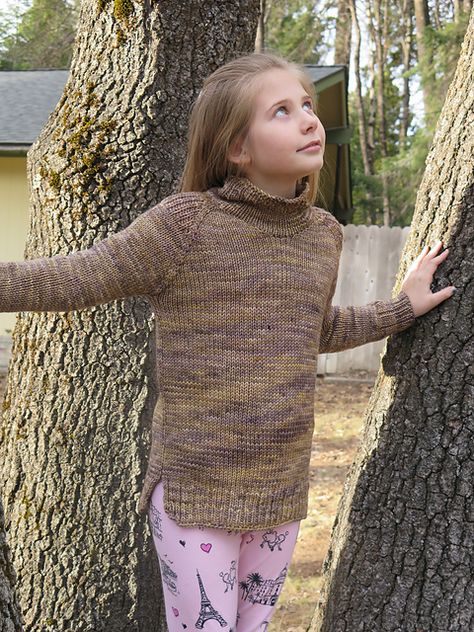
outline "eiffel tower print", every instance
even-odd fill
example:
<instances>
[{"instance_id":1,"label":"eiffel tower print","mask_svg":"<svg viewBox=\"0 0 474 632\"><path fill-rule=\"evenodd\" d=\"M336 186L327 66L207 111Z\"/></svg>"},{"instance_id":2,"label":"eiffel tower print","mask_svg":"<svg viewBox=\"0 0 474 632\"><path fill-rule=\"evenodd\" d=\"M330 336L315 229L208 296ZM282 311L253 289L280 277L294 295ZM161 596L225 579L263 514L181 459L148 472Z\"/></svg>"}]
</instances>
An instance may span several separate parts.
<instances>
[{"instance_id":1,"label":"eiffel tower print","mask_svg":"<svg viewBox=\"0 0 474 632\"><path fill-rule=\"evenodd\" d=\"M200 609L199 618L195 624L195 628L202 629L205 622L211 619L215 619L220 623L221 627L227 626L227 623L218 612L214 609L209 600L207 596L198 570L197 571L197 576L200 588L201 598L201 605Z\"/></svg>"}]
</instances>

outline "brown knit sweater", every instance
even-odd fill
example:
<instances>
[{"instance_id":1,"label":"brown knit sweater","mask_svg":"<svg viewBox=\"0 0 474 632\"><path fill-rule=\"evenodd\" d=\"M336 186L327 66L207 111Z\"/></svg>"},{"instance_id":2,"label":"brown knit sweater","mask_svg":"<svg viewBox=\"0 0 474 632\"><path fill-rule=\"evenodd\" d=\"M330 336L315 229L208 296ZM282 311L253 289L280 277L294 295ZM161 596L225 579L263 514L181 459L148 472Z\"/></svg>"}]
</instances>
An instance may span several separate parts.
<instances>
[{"instance_id":1,"label":"brown knit sweater","mask_svg":"<svg viewBox=\"0 0 474 632\"><path fill-rule=\"evenodd\" d=\"M138 507L144 513L154 486L163 478L166 512L181 525L218 527L233 530L264 529L307 516L308 477L314 419L314 399L318 352L335 352L377 340L409 327L416 319L408 296L401 291L396 298L356 307L332 306L343 237L341 226L329 212L308 205L308 186L292 200L269 195L244 178L230 177L223 186L204 193L174 193L135 219L128 227L82 251L45 258L0 264L0 310L5 311L72 311L136 295L147 296L155 308L159 396L152 421L152 440L149 463Z\"/></svg>"}]
</instances>

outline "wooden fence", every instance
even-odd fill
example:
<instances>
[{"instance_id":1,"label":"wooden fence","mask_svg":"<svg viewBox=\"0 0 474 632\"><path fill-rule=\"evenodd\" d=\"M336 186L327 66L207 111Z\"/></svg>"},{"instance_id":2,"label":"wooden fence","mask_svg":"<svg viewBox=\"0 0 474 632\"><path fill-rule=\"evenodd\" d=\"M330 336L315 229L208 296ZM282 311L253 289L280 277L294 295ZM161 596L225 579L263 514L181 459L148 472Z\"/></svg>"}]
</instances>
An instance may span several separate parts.
<instances>
[{"instance_id":1,"label":"wooden fence","mask_svg":"<svg viewBox=\"0 0 474 632\"><path fill-rule=\"evenodd\" d=\"M380 299L390 299L398 270L401 254L411 227L395 227L355 225L343 226L344 238L337 284L333 301L333 305L362 305ZM318 375L343 373L355 370L378 371L386 338L378 341L340 352L320 355L318 359Z\"/></svg>"}]
</instances>

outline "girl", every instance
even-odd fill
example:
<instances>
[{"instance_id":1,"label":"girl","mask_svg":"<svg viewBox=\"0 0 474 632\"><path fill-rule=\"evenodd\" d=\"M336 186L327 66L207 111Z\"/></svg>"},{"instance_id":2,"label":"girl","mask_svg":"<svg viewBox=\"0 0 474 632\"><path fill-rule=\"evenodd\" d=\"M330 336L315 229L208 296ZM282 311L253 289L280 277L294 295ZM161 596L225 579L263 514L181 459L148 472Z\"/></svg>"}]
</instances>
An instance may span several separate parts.
<instances>
[{"instance_id":1,"label":"girl","mask_svg":"<svg viewBox=\"0 0 474 632\"><path fill-rule=\"evenodd\" d=\"M357 307L332 306L343 237L341 226L330 213L313 205L324 154L325 132L315 112L313 85L302 68L275 55L254 53L234 60L219 68L206 80L191 113L188 153L179 191L145 212L126 228L80 252L29 261L2 263L0 269L2 311L73 311L130 296L146 295L153 304L157 330L157 363L159 395L153 418L150 458L138 509L147 513L161 568L169 632L198 629L249 632L266 630L282 588L302 518L306 517L309 463L313 430L315 382L318 352L333 352L368 343L408 328L419 317L452 295L452 286L432 294L430 287L434 272L447 255L439 241L430 251L426 246L411 266L397 298Z\"/></svg>"}]
</instances>

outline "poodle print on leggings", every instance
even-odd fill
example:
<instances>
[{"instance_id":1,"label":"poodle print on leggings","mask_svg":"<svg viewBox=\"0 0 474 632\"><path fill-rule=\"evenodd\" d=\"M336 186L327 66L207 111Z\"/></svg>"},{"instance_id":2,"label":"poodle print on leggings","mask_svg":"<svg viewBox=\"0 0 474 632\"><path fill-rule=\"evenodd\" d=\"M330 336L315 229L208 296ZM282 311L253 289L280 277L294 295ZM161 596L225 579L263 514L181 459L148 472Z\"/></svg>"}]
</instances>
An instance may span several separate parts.
<instances>
[{"instance_id":1,"label":"poodle print on leggings","mask_svg":"<svg viewBox=\"0 0 474 632\"><path fill-rule=\"evenodd\" d=\"M229 587L233 590L234 584L236 581L236 560L232 560L229 572L221 572L219 575L222 579L226 586L225 593L228 591Z\"/></svg>"},{"instance_id":2,"label":"poodle print on leggings","mask_svg":"<svg viewBox=\"0 0 474 632\"><path fill-rule=\"evenodd\" d=\"M265 543L273 553L275 547L278 547L278 550L282 551L281 545L285 540L289 533L287 530L283 535L283 533L277 534L276 530L269 530L264 533L260 546L263 550Z\"/></svg>"}]
</instances>

